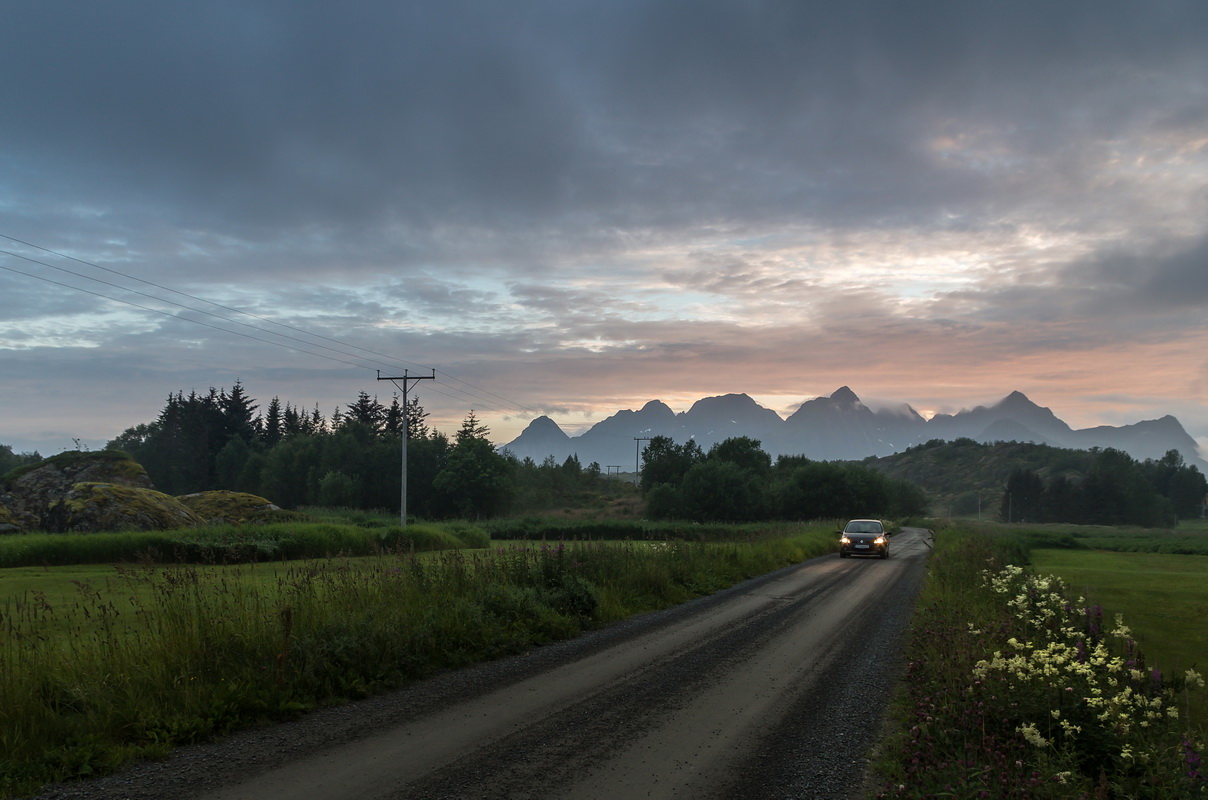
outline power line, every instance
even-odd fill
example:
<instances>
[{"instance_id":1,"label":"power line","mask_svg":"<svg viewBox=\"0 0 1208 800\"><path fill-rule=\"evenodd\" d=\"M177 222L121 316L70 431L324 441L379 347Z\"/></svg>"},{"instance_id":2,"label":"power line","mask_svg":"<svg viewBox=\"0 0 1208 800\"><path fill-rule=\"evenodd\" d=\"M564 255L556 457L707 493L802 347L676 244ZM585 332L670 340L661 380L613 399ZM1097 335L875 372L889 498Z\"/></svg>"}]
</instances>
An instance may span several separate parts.
<instances>
[{"instance_id":1,"label":"power line","mask_svg":"<svg viewBox=\"0 0 1208 800\"><path fill-rule=\"evenodd\" d=\"M0 254L6 254L43 266L99 283L189 311L219 319L230 324L245 327L268 335L277 336L299 342L311 347L316 347L353 358L358 358L357 355L321 345L304 341L293 336L266 331L253 325L228 318L204 309L200 309L153 295L144 292L87 275L6 250L0 249ZM137 307L146 309L146 307L129 301L97 294L108 299L129 304ZM264 339L257 339L263 342L285 346L280 343ZM82 291L89 291L78 287L72 287L66 284L58 284L72 288L78 288ZM29 277L39 277L31 275Z\"/></svg>"},{"instance_id":2,"label":"power line","mask_svg":"<svg viewBox=\"0 0 1208 800\"><path fill-rule=\"evenodd\" d=\"M412 366L422 366L355 345L349 345L332 338L310 332L292 325L256 315L241 309L228 306L125 273L118 270L94 263L1 233L0 237L63 258L128 279L223 309L235 313L247 316L258 321L292 330L310 336L371 354L391 359L391 365L398 363L408 364ZM6 250L0 250L1 252L75 274L90 280L106 283L95 278L72 272L61 267L55 267ZM141 292L122 286L120 288L140 294ZM180 305L168 300L156 297L156 299L176 305ZM207 314L202 309L191 309Z\"/></svg>"},{"instance_id":3,"label":"power line","mask_svg":"<svg viewBox=\"0 0 1208 800\"><path fill-rule=\"evenodd\" d=\"M238 325L266 335L279 337L355 359L385 366L400 364L420 365L363 347L344 342L187 293L5 234L0 233L1 238L133 281L254 319L263 323L273 325L338 345L340 350L286 334L268 330L218 314L52 264L1 248L0 253L144 297L217 319L232 325ZM4 270L137 308L275 346L365 369L364 363L358 363L214 325L87 289L0 265ZM433 388L433 392L457 401L482 401L480 406L503 413L518 409L539 415L537 410L470 383L445 372L433 369L433 373L468 387L473 391L450 386L453 394ZM385 363L349 351L355 351L391 360ZM502 408L477 392L482 392L506 404Z\"/></svg>"},{"instance_id":4,"label":"power line","mask_svg":"<svg viewBox=\"0 0 1208 800\"><path fill-rule=\"evenodd\" d=\"M154 308L118 298L114 298L101 293L53 280L45 277L23 272L0 264L0 269L39 280L66 288L75 290L151 312L160 314L176 320L180 320L265 343L340 362L359 369L366 369L365 365L316 353L236 331L231 330L198 320L193 320L175 315L170 312Z\"/></svg>"}]
</instances>

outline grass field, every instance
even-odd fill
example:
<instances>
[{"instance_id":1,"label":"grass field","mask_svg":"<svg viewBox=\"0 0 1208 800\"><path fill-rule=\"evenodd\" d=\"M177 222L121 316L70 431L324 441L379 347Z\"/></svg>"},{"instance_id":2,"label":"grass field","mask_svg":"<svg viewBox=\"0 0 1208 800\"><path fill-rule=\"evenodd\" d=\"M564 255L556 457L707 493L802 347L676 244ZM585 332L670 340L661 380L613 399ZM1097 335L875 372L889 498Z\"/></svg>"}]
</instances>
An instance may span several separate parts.
<instances>
[{"instance_id":1,"label":"grass field","mask_svg":"<svg viewBox=\"0 0 1208 800\"><path fill-rule=\"evenodd\" d=\"M1030 553L1036 573L1056 575L1070 586L1071 591L1104 608L1106 619L1112 619L1117 612L1122 614L1151 665L1173 673L1193 667L1200 671L1208 667L1208 557L1152 553L1038 549Z\"/></svg>"},{"instance_id":2,"label":"grass field","mask_svg":"<svg viewBox=\"0 0 1208 800\"><path fill-rule=\"evenodd\" d=\"M504 544L431 553L384 551L372 556L234 564L128 564L13 567L0 572L0 798L28 793L44 782L106 772L131 759L162 756L171 747L323 705L392 688L428 674L572 636L589 627L686 600L809 557L835 552L833 525L798 526L792 537L772 528L760 542L744 529L738 542L597 542Z\"/></svg>"}]
</instances>

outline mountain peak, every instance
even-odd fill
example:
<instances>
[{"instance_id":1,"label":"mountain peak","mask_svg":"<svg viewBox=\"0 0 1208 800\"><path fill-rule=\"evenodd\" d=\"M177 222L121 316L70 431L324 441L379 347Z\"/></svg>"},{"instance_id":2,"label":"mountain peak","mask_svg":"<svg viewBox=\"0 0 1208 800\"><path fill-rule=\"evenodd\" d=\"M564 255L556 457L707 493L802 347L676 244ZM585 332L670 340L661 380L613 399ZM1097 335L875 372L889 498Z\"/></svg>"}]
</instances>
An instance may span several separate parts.
<instances>
[{"instance_id":1,"label":"mountain peak","mask_svg":"<svg viewBox=\"0 0 1208 800\"><path fill-rule=\"evenodd\" d=\"M689 411L711 407L747 408L758 405L750 396L744 393L731 393L725 395L706 397L695 402Z\"/></svg>"},{"instance_id":2,"label":"mountain peak","mask_svg":"<svg viewBox=\"0 0 1208 800\"><path fill-rule=\"evenodd\" d=\"M1015 389L1000 402L1000 405L1017 405L1021 404L1034 405L1030 399L1023 393Z\"/></svg>"},{"instance_id":3,"label":"mountain peak","mask_svg":"<svg viewBox=\"0 0 1208 800\"><path fill-rule=\"evenodd\" d=\"M830 397L831 400L843 404L855 404L861 402L859 398L849 387L845 385L836 390Z\"/></svg>"}]
</instances>

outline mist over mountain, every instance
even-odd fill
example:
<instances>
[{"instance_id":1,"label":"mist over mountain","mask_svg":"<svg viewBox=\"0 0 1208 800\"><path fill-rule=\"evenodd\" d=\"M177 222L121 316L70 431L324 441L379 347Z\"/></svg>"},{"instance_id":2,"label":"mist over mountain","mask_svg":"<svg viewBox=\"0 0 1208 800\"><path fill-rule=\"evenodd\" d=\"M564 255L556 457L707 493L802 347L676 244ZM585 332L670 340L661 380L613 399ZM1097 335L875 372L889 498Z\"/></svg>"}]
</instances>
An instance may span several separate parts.
<instances>
[{"instance_id":1,"label":"mist over mountain","mask_svg":"<svg viewBox=\"0 0 1208 800\"><path fill-rule=\"evenodd\" d=\"M851 460L890 455L933 439L951 440L965 438L984 443L1003 441L1030 442L1074 449L1116 448L1140 460L1161 458L1169 449L1179 450L1187 463L1208 471L1193 439L1173 415L1118 427L1106 426L1074 430L1047 408L1036 404L1016 390L995 404L925 419L907 404L873 411L846 385L829 396L806 401L786 419L742 393L703 398L679 414L659 400L649 402L639 410L621 410L576 437L569 437L550 417L535 418L516 439L500 447L522 459L528 457L539 463L551 456L560 463L573 453L583 465L593 463L627 472L635 469L645 438L662 435L681 443L693 438L706 452L713 444L738 435L758 439L770 456L803 455L818 461Z\"/></svg>"}]
</instances>

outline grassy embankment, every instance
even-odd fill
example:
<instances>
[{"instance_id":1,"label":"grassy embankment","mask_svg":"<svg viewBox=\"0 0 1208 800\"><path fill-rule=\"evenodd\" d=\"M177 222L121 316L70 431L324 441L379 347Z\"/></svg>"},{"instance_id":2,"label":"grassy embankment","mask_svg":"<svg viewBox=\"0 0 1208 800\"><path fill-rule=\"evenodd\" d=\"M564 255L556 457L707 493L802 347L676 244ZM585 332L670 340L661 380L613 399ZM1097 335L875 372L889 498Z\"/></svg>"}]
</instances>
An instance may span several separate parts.
<instances>
[{"instance_id":1,"label":"grassy embankment","mask_svg":"<svg viewBox=\"0 0 1208 800\"><path fill-rule=\"evenodd\" d=\"M1033 554L1039 563L1054 562L1053 549L1030 549L1039 543L1078 548L1080 540L1134 539L1138 532L1023 527L979 526L959 523L939 530L926 584L915 615L907 653L908 670L894 707L895 732L883 746L879 768L886 782L879 797L1178 798L1208 796L1200 755L1206 746L1202 675L1186 669L1196 663L1202 673L1208 654L1193 637L1171 637L1152 654L1137 642L1157 642L1166 623L1141 622L1133 633L1134 618L1161 607L1168 616L1181 604L1198 605L1203 620L1205 559L1195 556L1126 555L1067 548L1055 558L1081 565L1080 582L1098 585L1103 595L1078 602L1084 588L1071 587L1042 570L1020 570ZM1185 533L1146 532L1150 549L1171 546L1162 539L1186 539Z\"/></svg>"},{"instance_id":2,"label":"grassy embankment","mask_svg":"<svg viewBox=\"0 0 1208 800\"><path fill-rule=\"evenodd\" d=\"M678 603L835 548L832 525L737 529L738 542L595 542L515 544L495 548L416 553L404 542L384 547L391 527L369 526L262 526L254 534L279 560L304 540L333 555L348 541L369 539L370 557L331 556L287 563L209 564L156 564L147 554L205 554L210 560L250 551L219 547L199 531L204 544L181 550L182 531L149 549L135 534L115 534L106 547L132 547L141 557L124 566L47 566L0 571L0 796L27 792L46 782L101 773L135 758L154 757L177 745L317 706L388 689L434 672L514 652L637 613ZM466 526L437 532L461 543L486 544L482 530ZM22 545L67 558L62 549L22 536ZM0 539L0 551L19 546Z\"/></svg>"}]
</instances>

